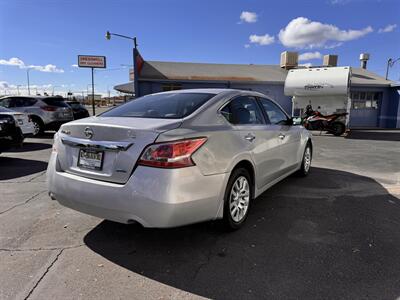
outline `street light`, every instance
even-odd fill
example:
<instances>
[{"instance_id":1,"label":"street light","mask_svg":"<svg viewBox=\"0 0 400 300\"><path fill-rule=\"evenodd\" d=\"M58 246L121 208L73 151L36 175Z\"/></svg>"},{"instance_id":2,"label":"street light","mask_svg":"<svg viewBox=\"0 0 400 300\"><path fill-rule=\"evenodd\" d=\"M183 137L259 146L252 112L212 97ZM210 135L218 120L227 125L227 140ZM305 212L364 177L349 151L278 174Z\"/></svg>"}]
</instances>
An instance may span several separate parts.
<instances>
[{"instance_id":1,"label":"street light","mask_svg":"<svg viewBox=\"0 0 400 300\"><path fill-rule=\"evenodd\" d=\"M388 79L389 69L389 68L393 67L396 62L400 60L400 58L395 59L389 58L387 62L386 78L386 80Z\"/></svg>"},{"instance_id":2,"label":"street light","mask_svg":"<svg viewBox=\"0 0 400 300\"><path fill-rule=\"evenodd\" d=\"M28 95L30 95L30 84L29 71L32 69L30 68L25 69L27 70L27 83L28 91Z\"/></svg>"},{"instance_id":3,"label":"street light","mask_svg":"<svg viewBox=\"0 0 400 300\"><path fill-rule=\"evenodd\" d=\"M115 36L127 39L132 40L134 45L133 52L133 59L134 79L134 87L135 97L138 97L139 95L139 89L138 80L137 67L136 58L138 53L137 46L137 41L136 37L131 37L115 33L110 33L112 32L107 31L105 36L107 40L110 40L112 36Z\"/></svg>"}]
</instances>

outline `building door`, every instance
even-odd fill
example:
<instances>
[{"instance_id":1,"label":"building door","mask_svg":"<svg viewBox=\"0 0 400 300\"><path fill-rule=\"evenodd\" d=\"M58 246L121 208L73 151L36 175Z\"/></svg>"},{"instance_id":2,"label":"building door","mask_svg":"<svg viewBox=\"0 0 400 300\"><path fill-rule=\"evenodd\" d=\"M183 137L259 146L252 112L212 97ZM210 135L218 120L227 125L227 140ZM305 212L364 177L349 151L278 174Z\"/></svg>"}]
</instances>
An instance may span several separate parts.
<instances>
[{"instance_id":1,"label":"building door","mask_svg":"<svg viewBox=\"0 0 400 300\"><path fill-rule=\"evenodd\" d=\"M352 104L350 112L350 128L371 128L378 127L378 117L380 101L382 97L382 93L378 92L364 92L351 92L351 100Z\"/></svg>"}]
</instances>

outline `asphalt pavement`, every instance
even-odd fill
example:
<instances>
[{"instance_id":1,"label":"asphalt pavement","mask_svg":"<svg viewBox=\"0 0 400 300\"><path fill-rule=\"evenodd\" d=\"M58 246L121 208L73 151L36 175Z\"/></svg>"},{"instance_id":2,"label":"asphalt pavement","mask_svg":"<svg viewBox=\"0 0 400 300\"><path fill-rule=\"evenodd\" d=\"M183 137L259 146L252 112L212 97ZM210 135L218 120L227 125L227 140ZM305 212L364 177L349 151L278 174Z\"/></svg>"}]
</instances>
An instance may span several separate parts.
<instances>
[{"instance_id":1,"label":"asphalt pavement","mask_svg":"<svg viewBox=\"0 0 400 300\"><path fill-rule=\"evenodd\" d=\"M88 216L63 207L48 197L45 182L45 172L51 149L51 133L40 138L27 139L24 148L0 155L0 299L193 299L202 297L220 299L396 299L400 296L400 143L396 141L363 138L349 139L324 135L315 137L313 167L311 174L307 178L289 177L267 191L254 201L246 225L239 231L226 233L217 222L209 222L173 229L145 229L137 225L123 225Z\"/></svg>"}]
</instances>

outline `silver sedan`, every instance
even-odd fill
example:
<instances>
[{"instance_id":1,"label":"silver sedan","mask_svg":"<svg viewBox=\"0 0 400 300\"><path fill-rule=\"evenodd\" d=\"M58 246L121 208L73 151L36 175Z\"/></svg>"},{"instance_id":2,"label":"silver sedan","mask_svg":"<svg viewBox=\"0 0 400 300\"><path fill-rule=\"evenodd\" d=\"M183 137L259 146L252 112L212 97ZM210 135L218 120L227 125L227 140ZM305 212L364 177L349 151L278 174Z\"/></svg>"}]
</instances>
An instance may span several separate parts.
<instances>
[{"instance_id":1,"label":"silver sedan","mask_svg":"<svg viewBox=\"0 0 400 300\"><path fill-rule=\"evenodd\" d=\"M248 215L252 200L276 183L293 173L305 176L310 170L312 155L312 142L310 133L301 126L294 125L292 120L277 103L257 92L222 89L191 89L153 94L138 98L97 116L64 124L56 134L47 172L49 195L63 205L88 214L123 223L137 222L146 227L174 227L209 220L222 219L228 228L237 229L244 223Z\"/></svg>"}]
</instances>

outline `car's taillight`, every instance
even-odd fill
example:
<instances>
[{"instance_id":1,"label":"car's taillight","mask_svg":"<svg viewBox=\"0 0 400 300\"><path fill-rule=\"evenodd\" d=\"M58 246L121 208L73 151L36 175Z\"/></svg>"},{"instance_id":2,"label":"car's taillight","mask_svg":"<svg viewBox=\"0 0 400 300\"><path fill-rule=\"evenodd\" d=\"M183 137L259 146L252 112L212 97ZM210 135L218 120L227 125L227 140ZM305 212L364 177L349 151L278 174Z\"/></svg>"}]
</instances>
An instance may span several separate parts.
<instances>
[{"instance_id":1,"label":"car's taillight","mask_svg":"<svg viewBox=\"0 0 400 300\"><path fill-rule=\"evenodd\" d=\"M57 107L49 106L43 106L40 108L46 111L53 112L57 110Z\"/></svg>"},{"instance_id":2,"label":"car's taillight","mask_svg":"<svg viewBox=\"0 0 400 300\"><path fill-rule=\"evenodd\" d=\"M155 167L166 168L178 168L187 167L195 165L191 158L192 154L202 146L206 142L207 138L201 137L203 138L198 138L188 139L170 142L160 143L153 144L148 146L143 153L138 163L140 165Z\"/></svg>"}]
</instances>

